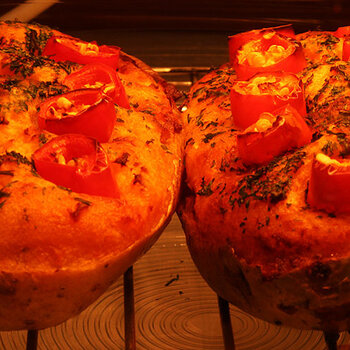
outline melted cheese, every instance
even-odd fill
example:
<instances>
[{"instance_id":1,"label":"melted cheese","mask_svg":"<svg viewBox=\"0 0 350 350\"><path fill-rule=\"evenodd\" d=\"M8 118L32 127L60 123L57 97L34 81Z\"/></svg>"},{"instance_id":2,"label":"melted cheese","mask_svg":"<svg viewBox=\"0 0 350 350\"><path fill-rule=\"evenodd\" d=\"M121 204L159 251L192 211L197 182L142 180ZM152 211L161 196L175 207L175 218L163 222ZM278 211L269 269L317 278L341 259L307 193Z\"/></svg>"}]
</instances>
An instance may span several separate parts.
<instances>
[{"instance_id":1,"label":"melted cheese","mask_svg":"<svg viewBox=\"0 0 350 350\"><path fill-rule=\"evenodd\" d=\"M349 161L343 162L339 162L338 160L331 158L328 156L322 153L318 153L316 156L316 160L321 163L328 166L344 167L349 167L350 163Z\"/></svg>"},{"instance_id":2,"label":"melted cheese","mask_svg":"<svg viewBox=\"0 0 350 350\"><path fill-rule=\"evenodd\" d=\"M233 85L234 90L241 94L260 95L276 95L283 99L290 98L291 95L295 95L301 92L301 89L297 80L290 77L288 77L285 79L278 77L274 75L269 75L267 76L259 76L252 79L249 82L243 81L237 83Z\"/></svg>"},{"instance_id":3,"label":"melted cheese","mask_svg":"<svg viewBox=\"0 0 350 350\"><path fill-rule=\"evenodd\" d=\"M288 45L286 49L281 45L271 45L267 50L263 50L262 45L261 39L256 39L258 40L253 40L243 45L241 50L238 50L237 54L238 64L247 64L254 67L265 67L276 64L292 54L294 49L293 45ZM270 37L266 38L264 39L270 39ZM270 33L266 34L271 36Z\"/></svg>"}]
</instances>

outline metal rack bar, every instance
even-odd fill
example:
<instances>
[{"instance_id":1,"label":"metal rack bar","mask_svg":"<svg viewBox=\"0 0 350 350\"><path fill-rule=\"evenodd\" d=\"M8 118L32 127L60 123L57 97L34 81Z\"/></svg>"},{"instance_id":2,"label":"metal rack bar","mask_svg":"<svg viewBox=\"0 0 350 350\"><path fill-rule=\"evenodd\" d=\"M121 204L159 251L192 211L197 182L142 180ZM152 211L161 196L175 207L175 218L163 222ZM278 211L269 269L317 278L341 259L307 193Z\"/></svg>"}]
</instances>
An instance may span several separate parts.
<instances>
[{"instance_id":1,"label":"metal rack bar","mask_svg":"<svg viewBox=\"0 0 350 350\"><path fill-rule=\"evenodd\" d=\"M204 66L196 67L187 67L182 66L180 67L154 67L153 70L160 74L165 73L187 73L191 75L193 74L195 75L199 75L197 74L202 73L204 74L208 72L211 68L212 67L202 67Z\"/></svg>"},{"instance_id":2,"label":"metal rack bar","mask_svg":"<svg viewBox=\"0 0 350 350\"><path fill-rule=\"evenodd\" d=\"M235 350L234 338L230 316L229 303L225 300L218 296L218 303L220 315L221 324L225 350ZM337 342L340 336L339 332L327 332L325 331L323 332L326 345L328 350L338 350Z\"/></svg>"},{"instance_id":3,"label":"metal rack bar","mask_svg":"<svg viewBox=\"0 0 350 350\"><path fill-rule=\"evenodd\" d=\"M37 349L38 339L38 330L28 330L27 333L27 337L26 350L35 350Z\"/></svg>"},{"instance_id":4,"label":"metal rack bar","mask_svg":"<svg viewBox=\"0 0 350 350\"><path fill-rule=\"evenodd\" d=\"M124 273L124 315L125 337L125 350L135 350L136 348L135 321L135 315L134 294L133 271L133 265Z\"/></svg>"},{"instance_id":5,"label":"metal rack bar","mask_svg":"<svg viewBox=\"0 0 350 350\"><path fill-rule=\"evenodd\" d=\"M170 83L176 86L180 90L186 89L190 88L193 84L211 70L211 67L189 67L183 66L181 67L154 67L153 70L162 76Z\"/></svg>"},{"instance_id":6,"label":"metal rack bar","mask_svg":"<svg viewBox=\"0 0 350 350\"><path fill-rule=\"evenodd\" d=\"M337 342L339 338L339 332L325 332L327 331L323 332L325 341L327 346L328 350L337 350Z\"/></svg>"},{"instance_id":7,"label":"metal rack bar","mask_svg":"<svg viewBox=\"0 0 350 350\"><path fill-rule=\"evenodd\" d=\"M218 303L220 315L221 324L225 350L235 350L234 336L233 335L231 320L230 316L229 303L225 300L218 296Z\"/></svg>"}]
</instances>

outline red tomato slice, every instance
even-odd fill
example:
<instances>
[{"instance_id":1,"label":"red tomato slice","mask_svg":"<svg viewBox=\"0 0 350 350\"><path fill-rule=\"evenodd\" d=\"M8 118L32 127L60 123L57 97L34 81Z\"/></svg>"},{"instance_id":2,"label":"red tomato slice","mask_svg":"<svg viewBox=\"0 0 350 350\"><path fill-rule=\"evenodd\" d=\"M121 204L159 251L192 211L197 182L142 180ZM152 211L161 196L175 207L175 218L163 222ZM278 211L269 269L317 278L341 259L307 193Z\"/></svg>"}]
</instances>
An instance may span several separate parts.
<instances>
[{"instance_id":1,"label":"red tomato slice","mask_svg":"<svg viewBox=\"0 0 350 350\"><path fill-rule=\"evenodd\" d=\"M267 28L257 29L259 30L253 30L241 33L235 35L229 36L229 50L230 62L233 66L234 59L236 55L237 50L243 45L249 41L259 39L265 34L273 32L276 32L290 38L295 38L295 33L293 28L291 24Z\"/></svg>"},{"instance_id":2,"label":"red tomato slice","mask_svg":"<svg viewBox=\"0 0 350 350\"><path fill-rule=\"evenodd\" d=\"M313 161L307 199L308 203L313 207L317 209L324 210L329 213L350 213L350 161L343 159L333 159L323 154L320 153L316 155Z\"/></svg>"},{"instance_id":3,"label":"red tomato slice","mask_svg":"<svg viewBox=\"0 0 350 350\"><path fill-rule=\"evenodd\" d=\"M108 96L113 100L113 102L122 107L129 109L130 107L125 90L117 73L116 70L104 64L98 63L88 64L77 71L67 76L63 82L63 84L67 86L72 90L87 88L99 88Z\"/></svg>"},{"instance_id":4,"label":"red tomato slice","mask_svg":"<svg viewBox=\"0 0 350 350\"><path fill-rule=\"evenodd\" d=\"M87 42L79 40L80 39L61 36L51 36L47 42L42 54L45 56L51 56L52 59L56 61L69 61L81 64L96 63L102 63L110 66L115 69L117 68L119 59L120 48L115 46L107 46L105 45L99 46L94 42Z\"/></svg>"},{"instance_id":5,"label":"red tomato slice","mask_svg":"<svg viewBox=\"0 0 350 350\"><path fill-rule=\"evenodd\" d=\"M306 116L306 107L302 82L296 75L290 73L278 72L267 74L257 74L248 81L236 81L233 83L230 95L231 99L231 108L234 126L241 130L245 129L258 120L261 113L266 112L271 112L288 104L295 108L302 117Z\"/></svg>"},{"instance_id":6,"label":"red tomato slice","mask_svg":"<svg viewBox=\"0 0 350 350\"><path fill-rule=\"evenodd\" d=\"M287 105L271 113L262 113L258 121L245 130L243 133L237 135L237 145L239 154L244 164L248 165L269 163L275 157L291 149L301 147L305 145L311 141L312 134L308 126L302 116L291 106Z\"/></svg>"},{"instance_id":7,"label":"red tomato slice","mask_svg":"<svg viewBox=\"0 0 350 350\"><path fill-rule=\"evenodd\" d=\"M262 72L284 71L286 72L297 73L306 67L306 62L301 44L294 40L286 37L278 33L272 32L263 35L258 39L249 41L238 49L233 60L233 65L238 79L243 80L247 80L257 73Z\"/></svg>"},{"instance_id":8,"label":"red tomato slice","mask_svg":"<svg viewBox=\"0 0 350 350\"><path fill-rule=\"evenodd\" d=\"M113 173L106 153L100 144L94 139L82 135L70 134L66 134L53 139L35 152L32 157L38 174L45 179L59 185L70 189L75 192L110 197L118 197L119 194Z\"/></svg>"},{"instance_id":9,"label":"red tomato slice","mask_svg":"<svg viewBox=\"0 0 350 350\"><path fill-rule=\"evenodd\" d=\"M70 133L78 133L95 138L100 142L108 142L113 131L116 119L116 113L114 103L98 89L82 89L66 93L67 94L58 95L48 99L41 104L38 116L38 123L39 127L58 135Z\"/></svg>"}]
</instances>

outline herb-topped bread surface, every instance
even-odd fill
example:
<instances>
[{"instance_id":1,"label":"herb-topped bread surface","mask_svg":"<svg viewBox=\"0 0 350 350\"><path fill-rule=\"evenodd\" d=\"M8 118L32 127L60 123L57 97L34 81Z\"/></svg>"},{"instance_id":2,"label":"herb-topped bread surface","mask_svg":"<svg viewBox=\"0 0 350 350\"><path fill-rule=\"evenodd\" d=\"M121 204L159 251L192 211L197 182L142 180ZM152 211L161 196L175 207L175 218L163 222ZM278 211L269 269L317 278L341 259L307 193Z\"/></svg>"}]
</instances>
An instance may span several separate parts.
<instances>
[{"instance_id":1,"label":"herb-topped bread surface","mask_svg":"<svg viewBox=\"0 0 350 350\"><path fill-rule=\"evenodd\" d=\"M250 314L278 325L331 331L348 330L350 325L350 254L349 213L350 195L349 126L350 66L346 59L347 27L335 32L311 32L295 35L291 25L242 33L229 38L230 62L211 72L195 84L191 90L184 115L186 125L185 182L183 194L178 212L186 234L189 250L202 276L219 295Z\"/></svg>"},{"instance_id":2,"label":"herb-topped bread surface","mask_svg":"<svg viewBox=\"0 0 350 350\"><path fill-rule=\"evenodd\" d=\"M39 329L55 325L79 313L105 291L110 284L151 247L173 214L178 197L182 170L183 145L181 120L173 99L175 92L144 63L113 46L88 43L39 25L30 25L14 22L2 22L0 26L0 221L0 330L25 329Z\"/></svg>"}]
</instances>

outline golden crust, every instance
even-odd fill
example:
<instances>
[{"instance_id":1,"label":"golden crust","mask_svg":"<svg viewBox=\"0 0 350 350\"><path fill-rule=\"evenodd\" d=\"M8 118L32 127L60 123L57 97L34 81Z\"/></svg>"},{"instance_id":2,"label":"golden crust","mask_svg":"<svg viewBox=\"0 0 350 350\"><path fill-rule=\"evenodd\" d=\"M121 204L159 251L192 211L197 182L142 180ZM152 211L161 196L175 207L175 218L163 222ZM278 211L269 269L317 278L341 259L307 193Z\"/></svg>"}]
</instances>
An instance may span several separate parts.
<instances>
[{"instance_id":1,"label":"golden crust","mask_svg":"<svg viewBox=\"0 0 350 350\"><path fill-rule=\"evenodd\" d=\"M55 135L37 128L36 109L41 101L50 95L65 91L62 81L68 72L78 68L76 64L72 65L59 63L46 59L33 69L29 62L42 57L37 53L33 56L22 48L14 46L10 52L5 44L0 50L10 61L23 56L23 49L29 63L26 71L20 70L11 76L2 76L0 98L2 120L0 127L0 216L3 223L0 231L0 330L37 329L53 326L77 314L92 302L154 243L174 212L179 192L182 168L183 139L181 133L182 126L177 109L167 95L164 85L155 80L138 60L122 53L118 70L131 106L130 110L117 107L117 121L109 143L102 144L115 170L120 197L114 199L71 192L37 176L31 161L32 153ZM10 33L17 43L26 40L22 30L28 30L26 25L3 23L0 27L0 36ZM51 34L42 27L30 26L30 30L45 31L47 37Z\"/></svg>"},{"instance_id":2,"label":"golden crust","mask_svg":"<svg viewBox=\"0 0 350 350\"><path fill-rule=\"evenodd\" d=\"M308 121L314 131L314 138L312 143L278 157L268 164L255 168L246 168L239 158L237 151L236 138L237 131L232 127L229 93L234 76L233 71L227 64L209 74L193 86L185 114L186 126L186 163L185 190L181 200L178 212L184 227L190 252L200 272L214 290L220 295L249 313L274 323L300 328L310 328L330 330L349 330L350 294L350 241L348 233L349 215L332 215L310 208L305 199L307 192L312 160L315 153L329 151L336 155L347 150L347 144L339 135L349 134L347 107L346 101L349 94L347 75L349 64L341 61L317 66L310 66L302 73L309 110ZM325 84L340 71L345 72L335 85ZM331 133L335 126L340 134Z\"/></svg>"}]
</instances>

